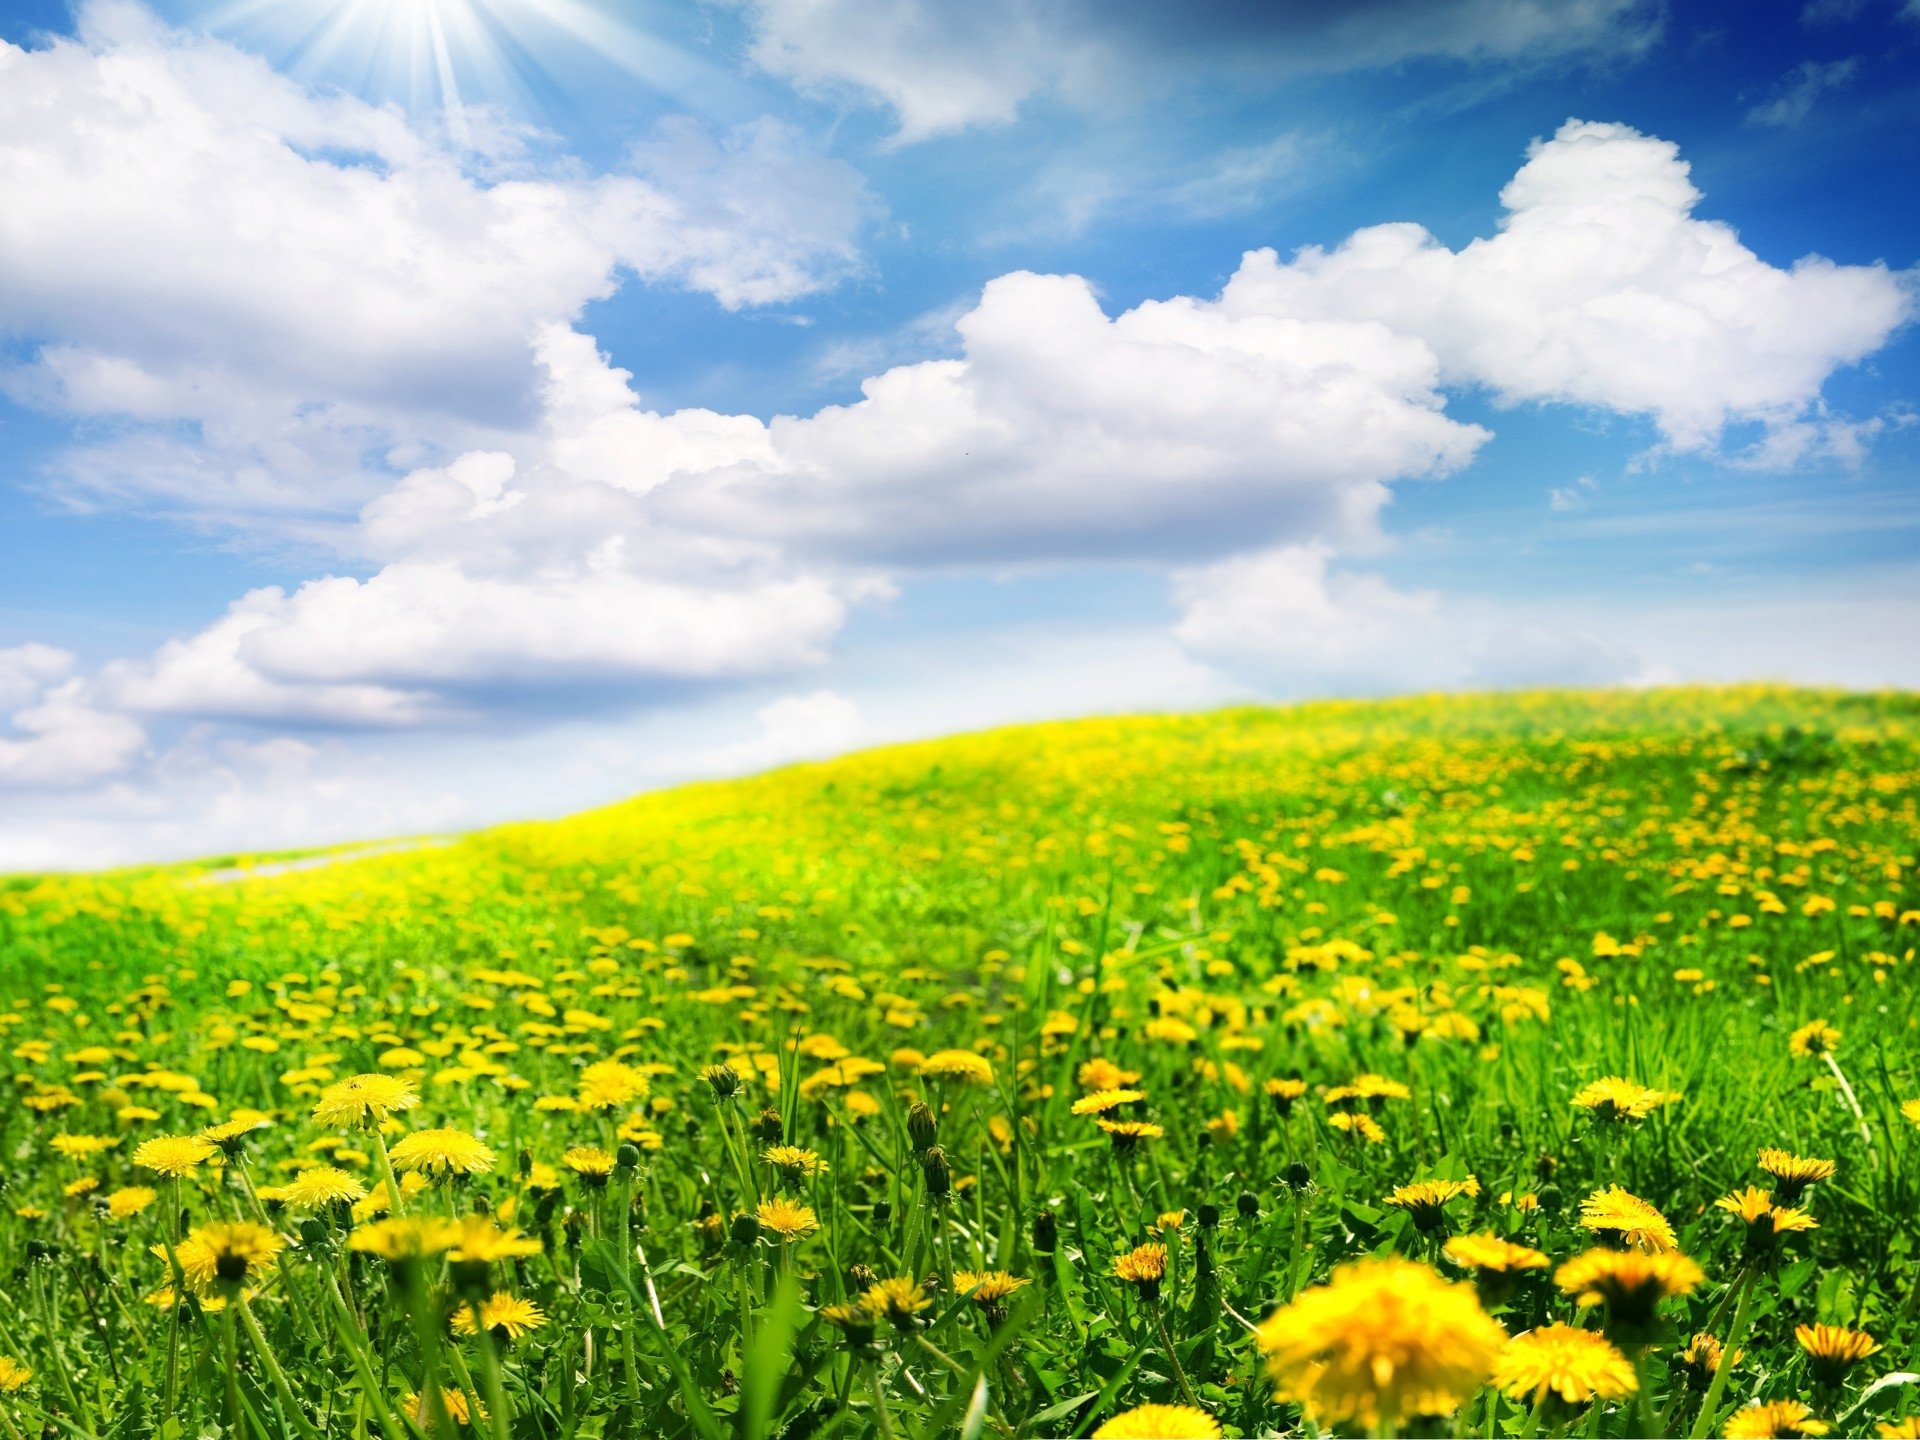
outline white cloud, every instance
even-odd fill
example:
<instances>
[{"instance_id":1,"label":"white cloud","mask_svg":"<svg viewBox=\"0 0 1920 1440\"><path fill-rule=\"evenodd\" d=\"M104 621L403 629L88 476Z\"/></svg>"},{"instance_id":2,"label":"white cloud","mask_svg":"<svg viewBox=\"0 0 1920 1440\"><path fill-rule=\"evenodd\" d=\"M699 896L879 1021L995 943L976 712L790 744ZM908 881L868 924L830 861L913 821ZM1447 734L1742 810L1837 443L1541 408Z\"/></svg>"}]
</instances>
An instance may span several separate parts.
<instances>
[{"instance_id":1,"label":"white cloud","mask_svg":"<svg viewBox=\"0 0 1920 1440\"><path fill-rule=\"evenodd\" d=\"M1782 79L1770 99L1750 109L1746 118L1753 123L1792 128L1805 123L1821 96L1828 91L1841 88L1851 82L1859 68L1857 59L1850 57L1830 62L1804 61Z\"/></svg>"},{"instance_id":2,"label":"white cloud","mask_svg":"<svg viewBox=\"0 0 1920 1440\"><path fill-rule=\"evenodd\" d=\"M1290 546L1174 573L1175 637L1196 656L1253 679L1275 694L1370 693L1415 689L1605 683L1631 677L1639 668L1627 651L1589 635L1475 606L1451 604L1435 592L1399 590L1377 575L1338 566L1324 546Z\"/></svg>"},{"instance_id":3,"label":"white cloud","mask_svg":"<svg viewBox=\"0 0 1920 1440\"><path fill-rule=\"evenodd\" d=\"M755 59L765 68L816 94L852 94L892 109L901 142L1014 119L1026 103L1046 97L1102 111L1204 82L1266 86L1310 72L1389 67L1413 58L1502 61L1639 50L1658 34L1657 10L1634 0L1352 0L1340 5L1294 0L1222 8L1216 20L1204 7L1169 7L1154 0L988 0L960 7L940 0L751 0Z\"/></svg>"},{"instance_id":4,"label":"white cloud","mask_svg":"<svg viewBox=\"0 0 1920 1440\"><path fill-rule=\"evenodd\" d=\"M88 700L86 682L70 678L13 712L11 719L12 737L0 729L0 787L62 788L96 781L125 770L145 748L147 736L140 725L126 716L97 708Z\"/></svg>"},{"instance_id":5,"label":"white cloud","mask_svg":"<svg viewBox=\"0 0 1920 1440\"><path fill-rule=\"evenodd\" d=\"M1390 224L1360 230L1332 252L1309 247L1284 265L1271 250L1250 253L1220 299L1223 312L1236 317L1373 318L1429 344L1442 363L1443 384L1485 384L1502 402L1543 401L1583 404L1651 418L1674 448L1699 451L1716 443L1729 423L1792 424L1816 401L1827 376L1875 351L1915 313L1914 273L1808 257L1783 270L1757 257L1726 224L1692 217L1699 195L1675 146L1622 125L1568 121L1550 141L1539 142L1501 197L1509 212L1499 235L1452 252L1415 224Z\"/></svg>"},{"instance_id":6,"label":"white cloud","mask_svg":"<svg viewBox=\"0 0 1920 1440\"><path fill-rule=\"evenodd\" d=\"M867 724L858 703L832 690L818 690L810 693L784 696L757 709L755 733L743 739L716 745L703 745L654 757L652 762L677 778L742 775L806 759L824 758L853 749L868 736Z\"/></svg>"},{"instance_id":7,"label":"white cloud","mask_svg":"<svg viewBox=\"0 0 1920 1440\"><path fill-rule=\"evenodd\" d=\"M226 489L233 500L296 506L333 469L397 443L469 445L499 423L522 423L537 412L534 333L612 292L624 274L705 291L729 308L791 299L840 280L858 263L856 242L869 202L861 177L770 120L715 137L688 119L667 122L612 173L591 174L561 157L477 175L462 154L411 128L399 112L305 89L239 49L166 28L138 6L97 0L81 10L78 38L0 49L0 331L41 346L36 359L4 382L23 401L81 416L204 426L184 448L173 431L137 431L143 450L81 450L67 469L72 480L125 490L158 458L166 492ZM350 505L366 494L363 476L344 491ZM266 477L250 487L235 476L252 469Z\"/></svg>"},{"instance_id":8,"label":"white cloud","mask_svg":"<svg viewBox=\"0 0 1920 1440\"><path fill-rule=\"evenodd\" d=\"M0 710L10 710L25 704L55 682L71 673L77 659L69 652L39 642L0 649Z\"/></svg>"},{"instance_id":9,"label":"white cloud","mask_svg":"<svg viewBox=\"0 0 1920 1440\"><path fill-rule=\"evenodd\" d=\"M1017 273L994 280L959 324L963 356L898 367L864 382L861 402L772 421L764 436L738 436L740 458L704 475L678 474L658 489L659 510L682 522L821 552L908 563L1011 562L1129 554L1215 553L1276 536L1365 533L1395 479L1446 473L1467 461L1487 435L1442 415L1435 360L1424 344L1366 320L1240 316L1191 297L1149 302L1110 318L1084 278Z\"/></svg>"}]
</instances>

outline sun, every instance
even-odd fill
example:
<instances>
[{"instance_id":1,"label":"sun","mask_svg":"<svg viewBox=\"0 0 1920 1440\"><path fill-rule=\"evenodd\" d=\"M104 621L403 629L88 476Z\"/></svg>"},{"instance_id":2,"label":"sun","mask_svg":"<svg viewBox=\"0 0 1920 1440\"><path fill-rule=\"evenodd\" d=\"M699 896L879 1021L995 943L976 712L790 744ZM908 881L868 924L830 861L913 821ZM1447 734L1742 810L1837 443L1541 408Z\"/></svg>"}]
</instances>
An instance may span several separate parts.
<instances>
[{"instance_id":1,"label":"sun","mask_svg":"<svg viewBox=\"0 0 1920 1440\"><path fill-rule=\"evenodd\" d=\"M735 87L710 62L644 25L649 7L622 0L208 0L194 16L196 22L262 54L284 72L316 85L336 87L377 103L397 103L416 116L439 118L452 144L473 150L484 110L538 117L582 74L609 67L684 109L710 115ZM670 29L673 21L663 14L658 29Z\"/></svg>"}]
</instances>

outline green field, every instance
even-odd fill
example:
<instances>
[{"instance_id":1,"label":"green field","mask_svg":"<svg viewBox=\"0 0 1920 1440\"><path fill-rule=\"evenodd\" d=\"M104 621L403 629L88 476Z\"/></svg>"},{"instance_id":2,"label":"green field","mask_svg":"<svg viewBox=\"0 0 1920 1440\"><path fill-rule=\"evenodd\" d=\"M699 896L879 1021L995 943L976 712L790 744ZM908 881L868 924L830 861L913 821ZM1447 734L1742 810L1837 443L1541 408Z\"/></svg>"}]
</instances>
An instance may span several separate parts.
<instances>
[{"instance_id":1,"label":"green field","mask_svg":"<svg viewBox=\"0 0 1920 1440\"><path fill-rule=\"evenodd\" d=\"M898 747L361 859L236 879L212 865L0 881L0 1023L15 1079L0 1119L0 1415L6 1436L892 1437L1365 1433L1635 1435L1915 1434L1919 1184L1920 698L1752 688L1418 699L1061 723Z\"/></svg>"}]
</instances>

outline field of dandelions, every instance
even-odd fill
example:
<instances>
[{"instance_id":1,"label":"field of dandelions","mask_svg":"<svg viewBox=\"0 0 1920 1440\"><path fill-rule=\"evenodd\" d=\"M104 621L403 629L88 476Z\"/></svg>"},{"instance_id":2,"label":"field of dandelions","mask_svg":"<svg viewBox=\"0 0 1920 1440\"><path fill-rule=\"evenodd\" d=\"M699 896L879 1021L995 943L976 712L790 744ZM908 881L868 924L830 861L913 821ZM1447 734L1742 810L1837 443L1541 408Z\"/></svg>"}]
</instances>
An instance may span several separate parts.
<instances>
[{"instance_id":1,"label":"field of dandelions","mask_svg":"<svg viewBox=\"0 0 1920 1440\"><path fill-rule=\"evenodd\" d=\"M96 876L0 878L0 1033L12 1070L0 1121L0 1436L7 1440L625 1437L772 1440L1349 1435L1919 1436L1920 1129L1920 699L1743 689L1412 700L1045 725L900 748L343 863L230 875L238 860Z\"/></svg>"}]
</instances>

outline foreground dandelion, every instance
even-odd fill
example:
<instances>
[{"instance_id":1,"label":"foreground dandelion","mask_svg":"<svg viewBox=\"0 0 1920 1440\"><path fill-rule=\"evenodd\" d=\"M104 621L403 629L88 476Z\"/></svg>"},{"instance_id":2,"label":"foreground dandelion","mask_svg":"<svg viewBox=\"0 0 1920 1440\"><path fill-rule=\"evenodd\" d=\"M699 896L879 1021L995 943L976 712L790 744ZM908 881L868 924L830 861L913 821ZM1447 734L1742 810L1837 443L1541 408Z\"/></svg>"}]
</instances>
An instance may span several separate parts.
<instances>
[{"instance_id":1,"label":"foreground dandelion","mask_svg":"<svg viewBox=\"0 0 1920 1440\"><path fill-rule=\"evenodd\" d=\"M303 1171L280 1189L278 1199L290 1209L299 1213L310 1213L338 1206L349 1206L367 1197L366 1187L355 1177L335 1167L318 1166Z\"/></svg>"},{"instance_id":2,"label":"foreground dandelion","mask_svg":"<svg viewBox=\"0 0 1920 1440\"><path fill-rule=\"evenodd\" d=\"M546 1323L546 1315L536 1303L504 1291L496 1291L476 1307L472 1302L455 1310L451 1323L455 1334L473 1335L484 1329L498 1339L518 1341Z\"/></svg>"},{"instance_id":3,"label":"foreground dandelion","mask_svg":"<svg viewBox=\"0 0 1920 1440\"><path fill-rule=\"evenodd\" d=\"M1666 1251L1675 1248L1676 1237L1670 1222L1655 1206L1615 1184L1589 1196L1581 1205L1579 1222L1582 1226L1622 1245L1648 1251Z\"/></svg>"},{"instance_id":4,"label":"foreground dandelion","mask_svg":"<svg viewBox=\"0 0 1920 1440\"><path fill-rule=\"evenodd\" d=\"M1834 1160L1802 1157L1785 1150L1768 1147L1758 1151L1757 1166L1772 1177L1781 1202L1786 1205L1794 1205L1808 1186L1832 1178L1837 1168Z\"/></svg>"},{"instance_id":5,"label":"foreground dandelion","mask_svg":"<svg viewBox=\"0 0 1920 1440\"><path fill-rule=\"evenodd\" d=\"M1458 1407L1491 1373L1507 1337L1499 1325L1484 1313L1470 1285L1447 1282L1425 1264L1398 1258L1371 1258L1336 1267L1328 1283L1306 1291L1259 1326L1256 1339L1279 1395L1302 1405L1319 1425L1350 1424L1389 1434L1411 1417L1446 1415Z\"/></svg>"},{"instance_id":6,"label":"foreground dandelion","mask_svg":"<svg viewBox=\"0 0 1920 1440\"><path fill-rule=\"evenodd\" d=\"M1619 1399L1636 1392L1639 1383L1631 1360L1600 1335L1558 1322L1510 1339L1495 1365L1492 1381L1510 1398L1534 1405L1550 1395L1568 1404L1585 1404L1597 1399Z\"/></svg>"},{"instance_id":7,"label":"foreground dandelion","mask_svg":"<svg viewBox=\"0 0 1920 1440\"><path fill-rule=\"evenodd\" d=\"M1158 1299L1168 1260L1166 1245L1149 1242L1116 1257L1112 1271L1117 1278L1136 1289L1144 1300L1152 1302Z\"/></svg>"},{"instance_id":8,"label":"foreground dandelion","mask_svg":"<svg viewBox=\"0 0 1920 1440\"><path fill-rule=\"evenodd\" d=\"M1682 1097L1677 1094L1656 1090L1620 1076L1609 1076L1587 1084L1571 1100L1574 1106L1592 1111L1598 1119L1608 1122L1637 1122L1647 1118L1660 1108L1678 1102Z\"/></svg>"},{"instance_id":9,"label":"foreground dandelion","mask_svg":"<svg viewBox=\"0 0 1920 1440\"><path fill-rule=\"evenodd\" d=\"M1654 1252L1592 1250L1562 1264L1554 1275L1557 1286L1582 1306L1605 1306L1608 1338L1635 1344L1648 1336L1653 1327L1656 1307L1666 1300L1690 1294L1706 1277L1694 1261L1674 1251Z\"/></svg>"},{"instance_id":10,"label":"foreground dandelion","mask_svg":"<svg viewBox=\"0 0 1920 1440\"><path fill-rule=\"evenodd\" d=\"M791 1243L815 1231L819 1224L815 1211L811 1207L800 1205L776 1198L760 1202L754 1213L761 1229L776 1236L784 1243Z\"/></svg>"},{"instance_id":11,"label":"foreground dandelion","mask_svg":"<svg viewBox=\"0 0 1920 1440\"><path fill-rule=\"evenodd\" d=\"M0 1355L0 1392L13 1393L23 1390L32 1380L34 1372L9 1356Z\"/></svg>"},{"instance_id":12,"label":"foreground dandelion","mask_svg":"<svg viewBox=\"0 0 1920 1440\"><path fill-rule=\"evenodd\" d=\"M375 1125L394 1115L407 1111L419 1103L418 1095L409 1082L380 1073L364 1073L328 1086L322 1092L312 1111L313 1118L320 1123L338 1128L353 1128Z\"/></svg>"},{"instance_id":13,"label":"foreground dandelion","mask_svg":"<svg viewBox=\"0 0 1920 1440\"><path fill-rule=\"evenodd\" d=\"M391 1165L398 1172L416 1172L430 1176L467 1176L491 1171L496 1161L495 1151L469 1133L453 1128L437 1128L412 1132L394 1144L390 1151Z\"/></svg>"},{"instance_id":14,"label":"foreground dandelion","mask_svg":"<svg viewBox=\"0 0 1920 1440\"><path fill-rule=\"evenodd\" d=\"M218 1152L218 1146L200 1136L158 1136L144 1142L132 1153L133 1164L170 1178L180 1178L190 1174Z\"/></svg>"},{"instance_id":15,"label":"foreground dandelion","mask_svg":"<svg viewBox=\"0 0 1920 1440\"><path fill-rule=\"evenodd\" d=\"M1806 1356L1809 1369L1818 1384L1836 1386L1843 1382L1853 1367L1881 1349L1879 1342L1867 1332L1823 1324L1803 1325L1797 1327L1794 1333L1797 1344Z\"/></svg>"},{"instance_id":16,"label":"foreground dandelion","mask_svg":"<svg viewBox=\"0 0 1920 1440\"><path fill-rule=\"evenodd\" d=\"M285 1239L272 1230L251 1222L216 1222L196 1228L177 1247L174 1254L189 1285L201 1294L216 1288L230 1294L251 1282L257 1283L261 1274L286 1247Z\"/></svg>"},{"instance_id":17,"label":"foreground dandelion","mask_svg":"<svg viewBox=\"0 0 1920 1440\"><path fill-rule=\"evenodd\" d=\"M1738 1411L1728 1420L1724 1433L1728 1440L1796 1440L1800 1437L1820 1437L1831 1433L1831 1425L1816 1418L1808 1406L1796 1400L1778 1400L1764 1403L1756 1402Z\"/></svg>"},{"instance_id":18,"label":"foreground dandelion","mask_svg":"<svg viewBox=\"0 0 1920 1440\"><path fill-rule=\"evenodd\" d=\"M1197 1407L1182 1405L1146 1404L1115 1415L1093 1432L1093 1440L1219 1440L1223 1432L1217 1421Z\"/></svg>"}]
</instances>

